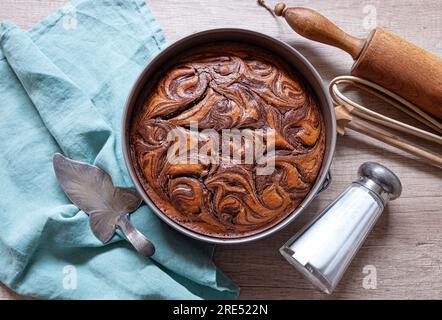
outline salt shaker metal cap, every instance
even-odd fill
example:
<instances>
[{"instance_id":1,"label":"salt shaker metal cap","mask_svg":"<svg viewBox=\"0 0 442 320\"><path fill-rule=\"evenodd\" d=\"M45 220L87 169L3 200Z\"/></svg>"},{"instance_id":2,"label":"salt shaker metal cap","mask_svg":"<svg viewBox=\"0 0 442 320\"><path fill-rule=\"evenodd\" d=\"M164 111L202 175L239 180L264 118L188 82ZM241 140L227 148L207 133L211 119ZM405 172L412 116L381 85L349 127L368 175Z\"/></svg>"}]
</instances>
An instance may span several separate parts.
<instances>
[{"instance_id":1,"label":"salt shaker metal cap","mask_svg":"<svg viewBox=\"0 0 442 320\"><path fill-rule=\"evenodd\" d=\"M384 166L379 164L375 162L364 162L358 169L359 180L356 182L371 190L377 194L382 201L385 206L389 200L393 200L399 197L402 191L402 186L400 181L398 177L390 170Z\"/></svg>"},{"instance_id":2,"label":"salt shaker metal cap","mask_svg":"<svg viewBox=\"0 0 442 320\"><path fill-rule=\"evenodd\" d=\"M400 180L392 171L378 163L372 162L366 162L360 166L358 171L359 177L312 222L290 239L280 250L281 254L299 271L304 275L318 288L326 293L331 294L339 282L347 268L381 214L389 200L393 200L400 196L402 189Z\"/></svg>"}]
</instances>

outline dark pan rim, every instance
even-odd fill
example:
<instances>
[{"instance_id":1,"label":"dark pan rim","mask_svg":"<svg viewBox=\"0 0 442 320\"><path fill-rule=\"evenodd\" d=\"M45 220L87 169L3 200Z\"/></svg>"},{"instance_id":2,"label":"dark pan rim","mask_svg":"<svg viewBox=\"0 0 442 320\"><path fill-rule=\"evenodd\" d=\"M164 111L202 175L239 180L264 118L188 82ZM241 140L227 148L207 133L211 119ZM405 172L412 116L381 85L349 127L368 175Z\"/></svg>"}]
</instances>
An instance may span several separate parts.
<instances>
[{"instance_id":1,"label":"dark pan rim","mask_svg":"<svg viewBox=\"0 0 442 320\"><path fill-rule=\"evenodd\" d=\"M207 30L190 35L175 42L164 49L147 65L136 80L128 97L123 112L121 138L124 160L130 176L137 190L145 201L158 217L175 229L192 238L215 244L238 244L253 241L264 238L284 228L298 217L329 181L329 172L335 150L336 140L336 121L332 102L319 74L310 62L300 53L288 44L264 34L249 30L233 28L223 28ZM144 190L138 178L133 165L130 153L129 135L132 117L132 112L136 105L140 92L147 82L146 75L156 70L165 63L164 58L174 53L179 54L194 43L200 44L212 41L230 41L243 42L263 47L262 45L253 43L250 39L258 40L274 47L273 49L265 48L267 51L274 52L288 64L296 69L304 78L317 96L324 121L326 139L325 146L326 147L320 171L313 186L298 207L277 223L269 228L255 234L232 238L223 238L204 235L182 226L170 218L155 205ZM282 53L294 59L296 63L284 57ZM217 40L211 40L215 38L222 38Z\"/></svg>"}]
</instances>

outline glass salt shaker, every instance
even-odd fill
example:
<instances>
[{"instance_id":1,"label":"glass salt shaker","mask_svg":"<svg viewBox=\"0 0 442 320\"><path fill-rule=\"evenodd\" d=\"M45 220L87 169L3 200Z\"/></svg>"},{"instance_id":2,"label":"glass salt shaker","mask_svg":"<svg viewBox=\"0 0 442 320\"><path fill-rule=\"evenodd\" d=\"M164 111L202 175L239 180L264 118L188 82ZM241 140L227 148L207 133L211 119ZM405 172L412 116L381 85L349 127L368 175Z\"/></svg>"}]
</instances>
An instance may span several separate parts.
<instances>
[{"instance_id":1,"label":"glass salt shaker","mask_svg":"<svg viewBox=\"0 0 442 320\"><path fill-rule=\"evenodd\" d=\"M366 162L359 167L358 173L359 178L355 181L311 223L295 235L280 249L280 253L299 271L304 275L318 288L326 293L331 294L337 285L352 260L381 214L389 200L397 199L400 195L402 190L401 181L391 170L375 162Z\"/></svg>"}]
</instances>

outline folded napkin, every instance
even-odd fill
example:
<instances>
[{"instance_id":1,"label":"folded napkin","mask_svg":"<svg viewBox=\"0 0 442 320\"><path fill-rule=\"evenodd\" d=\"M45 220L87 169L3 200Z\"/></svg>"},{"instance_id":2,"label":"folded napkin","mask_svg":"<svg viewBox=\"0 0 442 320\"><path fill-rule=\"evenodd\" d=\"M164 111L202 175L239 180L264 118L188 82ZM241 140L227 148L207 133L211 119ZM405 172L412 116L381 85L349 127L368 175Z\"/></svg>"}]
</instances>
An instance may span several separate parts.
<instances>
[{"instance_id":1,"label":"folded napkin","mask_svg":"<svg viewBox=\"0 0 442 320\"><path fill-rule=\"evenodd\" d=\"M132 85L143 68L166 44L163 34L143 0L83 0L72 2L25 33L9 22L4 22L0 28L0 281L21 294L46 298L93 299L121 299L144 298L173 299L213 299L236 298L238 288L216 268L212 261L213 247L181 235L162 223L145 204L131 216L133 223L156 245L157 251L151 259L141 257L117 234L108 245L101 244L91 233L87 215L71 204L58 186L52 167L52 155L61 152L71 158L97 165L108 172L117 186L133 186L124 164L120 143L121 117L124 104Z\"/></svg>"}]
</instances>

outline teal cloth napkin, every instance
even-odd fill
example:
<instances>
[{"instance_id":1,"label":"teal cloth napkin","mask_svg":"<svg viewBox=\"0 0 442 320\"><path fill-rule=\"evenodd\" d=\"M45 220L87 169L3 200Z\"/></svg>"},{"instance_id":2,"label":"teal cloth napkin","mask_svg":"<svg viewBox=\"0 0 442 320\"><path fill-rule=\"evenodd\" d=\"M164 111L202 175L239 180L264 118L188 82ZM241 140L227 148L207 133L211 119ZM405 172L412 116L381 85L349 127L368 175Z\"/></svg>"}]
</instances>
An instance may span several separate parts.
<instances>
[{"instance_id":1,"label":"teal cloth napkin","mask_svg":"<svg viewBox=\"0 0 442 320\"><path fill-rule=\"evenodd\" d=\"M180 299L213 299L236 298L239 289L216 268L212 261L213 247L186 237L176 232L159 220L145 204L132 215L132 222L156 245L157 251L152 259L142 258L117 234L108 245L101 244L91 233L87 215L70 203L57 184L52 167L52 155L61 152L71 158L97 165L108 172L117 186L133 186L123 162L120 139L122 109L131 87L146 64L163 48L165 41L163 34L143 0L84 0L72 2L25 33L10 22L4 22L0 28L0 281L21 294L49 298L84 299L131 299L135 298Z\"/></svg>"}]
</instances>

